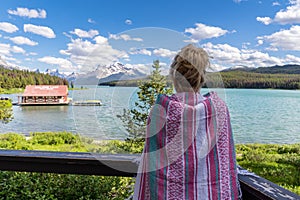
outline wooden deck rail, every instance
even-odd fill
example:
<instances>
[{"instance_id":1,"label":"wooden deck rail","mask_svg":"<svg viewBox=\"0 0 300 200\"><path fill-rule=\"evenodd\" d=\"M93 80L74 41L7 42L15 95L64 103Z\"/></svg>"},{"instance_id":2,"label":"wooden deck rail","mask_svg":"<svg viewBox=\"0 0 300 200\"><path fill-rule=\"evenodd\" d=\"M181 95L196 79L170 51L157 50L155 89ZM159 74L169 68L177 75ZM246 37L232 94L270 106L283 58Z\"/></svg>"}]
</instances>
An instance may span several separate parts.
<instances>
[{"instance_id":1,"label":"wooden deck rail","mask_svg":"<svg viewBox=\"0 0 300 200\"><path fill-rule=\"evenodd\" d=\"M97 154L85 153L63 152L35 151L13 150L0 150L0 170L5 171L12 171L35 172L50 173L71 174L92 175L115 176L134 177L137 170L138 164L135 162L140 155L118 154ZM300 200L300 196L297 195L263 178L247 172L245 169L240 168L244 173L239 174L239 180L241 187L243 196L243 200ZM123 169L121 171L117 169Z\"/></svg>"}]
</instances>

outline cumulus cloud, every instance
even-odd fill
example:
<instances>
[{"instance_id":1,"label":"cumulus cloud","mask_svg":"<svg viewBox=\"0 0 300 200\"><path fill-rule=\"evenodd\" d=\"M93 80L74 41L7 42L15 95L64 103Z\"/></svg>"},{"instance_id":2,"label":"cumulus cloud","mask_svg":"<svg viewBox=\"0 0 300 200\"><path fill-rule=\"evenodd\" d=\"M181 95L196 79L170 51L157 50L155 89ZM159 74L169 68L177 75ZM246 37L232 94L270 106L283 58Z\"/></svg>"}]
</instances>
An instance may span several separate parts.
<instances>
[{"instance_id":1,"label":"cumulus cloud","mask_svg":"<svg viewBox=\"0 0 300 200\"><path fill-rule=\"evenodd\" d=\"M259 50L247 49L243 49L241 50L228 44L217 44L207 43L203 45L203 48L207 51L209 55L213 57L212 61L213 65L230 66L234 66L241 65L251 67L263 67L275 65L280 65L287 64L286 59L284 58L280 58L272 56L267 53L258 51Z\"/></svg>"},{"instance_id":2,"label":"cumulus cloud","mask_svg":"<svg viewBox=\"0 0 300 200\"><path fill-rule=\"evenodd\" d=\"M263 24L268 25L271 23L272 23L272 19L269 17L257 17L256 20L263 23Z\"/></svg>"},{"instance_id":3,"label":"cumulus cloud","mask_svg":"<svg viewBox=\"0 0 300 200\"><path fill-rule=\"evenodd\" d=\"M176 57L174 56L178 53L176 51L172 51L168 49L160 48L158 49L153 50L153 54L157 55L155 56L166 57L171 58Z\"/></svg>"},{"instance_id":4,"label":"cumulus cloud","mask_svg":"<svg viewBox=\"0 0 300 200\"><path fill-rule=\"evenodd\" d=\"M0 22L0 30L7 32L7 33L11 33L15 32L19 30L18 27L17 27L14 25L10 23L6 22Z\"/></svg>"},{"instance_id":5,"label":"cumulus cloud","mask_svg":"<svg viewBox=\"0 0 300 200\"><path fill-rule=\"evenodd\" d=\"M152 52L146 49L139 49L133 48L135 49L130 49L130 52L128 53L135 55L137 55L138 54L151 56L152 54Z\"/></svg>"},{"instance_id":6,"label":"cumulus cloud","mask_svg":"<svg viewBox=\"0 0 300 200\"><path fill-rule=\"evenodd\" d=\"M130 41L136 41L141 42L144 40L141 38L132 38L130 35L124 34L119 35L111 34L109 35L109 39L119 40Z\"/></svg>"},{"instance_id":7,"label":"cumulus cloud","mask_svg":"<svg viewBox=\"0 0 300 200\"><path fill-rule=\"evenodd\" d=\"M290 28L290 29L285 30L281 30L270 35L268 35L257 37L258 40L262 40L266 42L270 43L270 46L276 49L289 50L293 50L300 51L300 26L296 25L291 27Z\"/></svg>"},{"instance_id":8,"label":"cumulus cloud","mask_svg":"<svg viewBox=\"0 0 300 200\"><path fill-rule=\"evenodd\" d=\"M293 64L291 63L299 64L300 62L300 58L293 55L288 54L287 56L286 54L285 61L286 63L290 63Z\"/></svg>"},{"instance_id":9,"label":"cumulus cloud","mask_svg":"<svg viewBox=\"0 0 300 200\"><path fill-rule=\"evenodd\" d=\"M273 22L275 22L281 24L291 24L300 23L300 11L299 13L300 7L300 0L290 0L289 3L290 5L285 9L283 9L277 12L275 15L274 19L272 19L268 17L257 17L257 20L265 24L266 20L260 20L262 19L269 19L266 21Z\"/></svg>"},{"instance_id":10,"label":"cumulus cloud","mask_svg":"<svg viewBox=\"0 0 300 200\"><path fill-rule=\"evenodd\" d=\"M273 1L272 6L280 6L280 3L276 1L277 2L274 2Z\"/></svg>"},{"instance_id":11,"label":"cumulus cloud","mask_svg":"<svg viewBox=\"0 0 300 200\"><path fill-rule=\"evenodd\" d=\"M133 69L140 71L140 72L145 74L149 74L150 69L151 65L149 64L131 64L127 63L123 66L126 68Z\"/></svg>"},{"instance_id":12,"label":"cumulus cloud","mask_svg":"<svg viewBox=\"0 0 300 200\"><path fill-rule=\"evenodd\" d=\"M76 35L79 37L84 38L92 38L99 34L100 33L96 30L92 30L92 29L88 31L85 31L77 28L75 29L73 30L75 31L70 31L71 34L75 34Z\"/></svg>"},{"instance_id":13,"label":"cumulus cloud","mask_svg":"<svg viewBox=\"0 0 300 200\"><path fill-rule=\"evenodd\" d=\"M39 10L34 9L22 8L18 7L20 8L17 8L17 10L13 10L9 9L8 12L8 13L12 15L16 15L21 17L36 18L46 18L47 13L46 12L44 9L37 9Z\"/></svg>"},{"instance_id":14,"label":"cumulus cloud","mask_svg":"<svg viewBox=\"0 0 300 200\"><path fill-rule=\"evenodd\" d=\"M126 19L125 22L125 24L130 25L132 24L132 20L128 19Z\"/></svg>"},{"instance_id":15,"label":"cumulus cloud","mask_svg":"<svg viewBox=\"0 0 300 200\"><path fill-rule=\"evenodd\" d=\"M0 43L0 55L2 56L11 57L12 53L20 53L24 54L26 52L23 48L16 46L12 46L9 44Z\"/></svg>"},{"instance_id":16,"label":"cumulus cloud","mask_svg":"<svg viewBox=\"0 0 300 200\"><path fill-rule=\"evenodd\" d=\"M27 38L22 36L15 36L17 37L8 38L16 44L21 45L25 45L34 46L38 45L38 43Z\"/></svg>"},{"instance_id":17,"label":"cumulus cloud","mask_svg":"<svg viewBox=\"0 0 300 200\"><path fill-rule=\"evenodd\" d=\"M48 56L44 56L46 57L38 58L38 61L52 65L58 65L61 69L66 71L70 71L74 70L72 63L68 60L63 58L54 57Z\"/></svg>"},{"instance_id":18,"label":"cumulus cloud","mask_svg":"<svg viewBox=\"0 0 300 200\"><path fill-rule=\"evenodd\" d=\"M82 38L72 39L70 43L67 44L67 49L59 51L64 55L68 55L70 61L78 66L83 66L81 70L84 72L93 71L99 65L108 65L118 60L118 59L126 57L126 53L113 48L108 42L107 38L100 36L95 37L93 41L83 40Z\"/></svg>"},{"instance_id":19,"label":"cumulus cloud","mask_svg":"<svg viewBox=\"0 0 300 200\"><path fill-rule=\"evenodd\" d=\"M10 44L6 44L0 43L0 55L3 56L3 55L10 56L11 54L10 53L11 49L10 48Z\"/></svg>"},{"instance_id":20,"label":"cumulus cloud","mask_svg":"<svg viewBox=\"0 0 300 200\"><path fill-rule=\"evenodd\" d=\"M263 40L259 39L257 42L258 45L261 45L265 42Z\"/></svg>"},{"instance_id":21,"label":"cumulus cloud","mask_svg":"<svg viewBox=\"0 0 300 200\"><path fill-rule=\"evenodd\" d=\"M197 40L198 41L211 38L219 37L228 33L228 31L221 28L212 26L208 26L204 24L200 23L195 23L196 27L194 28L189 28L185 29L185 33L187 33L191 34L191 38L195 41Z\"/></svg>"},{"instance_id":22,"label":"cumulus cloud","mask_svg":"<svg viewBox=\"0 0 300 200\"><path fill-rule=\"evenodd\" d=\"M16 53L20 53L24 54L26 52L23 48L16 46L12 46L11 49L12 52Z\"/></svg>"},{"instance_id":23,"label":"cumulus cloud","mask_svg":"<svg viewBox=\"0 0 300 200\"><path fill-rule=\"evenodd\" d=\"M48 38L55 38L56 36L54 32L51 28L44 26L39 26L31 24L24 24L24 28L23 26L24 32L30 32L34 34L35 34Z\"/></svg>"},{"instance_id":24,"label":"cumulus cloud","mask_svg":"<svg viewBox=\"0 0 300 200\"><path fill-rule=\"evenodd\" d=\"M92 24L95 24L96 23L93 19L89 18L88 17L88 22Z\"/></svg>"}]
</instances>

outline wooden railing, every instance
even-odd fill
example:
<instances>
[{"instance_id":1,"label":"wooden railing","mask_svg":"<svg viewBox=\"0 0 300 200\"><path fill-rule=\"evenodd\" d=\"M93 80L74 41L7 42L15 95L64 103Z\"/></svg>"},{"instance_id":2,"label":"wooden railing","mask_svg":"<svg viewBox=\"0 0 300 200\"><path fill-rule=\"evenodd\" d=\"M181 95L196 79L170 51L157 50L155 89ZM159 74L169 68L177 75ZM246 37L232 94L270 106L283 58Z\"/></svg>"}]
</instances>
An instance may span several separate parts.
<instances>
[{"instance_id":1,"label":"wooden railing","mask_svg":"<svg viewBox=\"0 0 300 200\"><path fill-rule=\"evenodd\" d=\"M138 165L136 161L140 155L136 154L97 154L85 153L63 152L35 151L11 150L0 150L0 170L5 171L12 171L35 172L50 173L71 174L92 175L117 176L132 177L136 175ZM300 196L293 193L265 179L240 168L239 180L242 190L243 200L288 200L286 199L295 200L299 200Z\"/></svg>"}]
</instances>

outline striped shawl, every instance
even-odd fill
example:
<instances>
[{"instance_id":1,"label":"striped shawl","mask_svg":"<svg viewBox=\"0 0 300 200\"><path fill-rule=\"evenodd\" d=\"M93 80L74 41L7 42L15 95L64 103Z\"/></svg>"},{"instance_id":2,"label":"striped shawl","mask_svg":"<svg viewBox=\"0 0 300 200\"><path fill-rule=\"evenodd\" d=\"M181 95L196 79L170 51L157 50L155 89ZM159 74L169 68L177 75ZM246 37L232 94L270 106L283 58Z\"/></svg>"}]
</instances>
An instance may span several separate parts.
<instances>
[{"instance_id":1,"label":"striped shawl","mask_svg":"<svg viewBox=\"0 0 300 200\"><path fill-rule=\"evenodd\" d=\"M178 93L171 96L159 95L155 104L152 108L147 121L147 135L144 150L139 167L135 186L134 197L135 200L180 200L188 199L193 200L226 200L239 198L239 186L237 176L235 153L229 114L226 104L220 99L216 93L212 92L203 96L198 93Z\"/></svg>"}]
</instances>

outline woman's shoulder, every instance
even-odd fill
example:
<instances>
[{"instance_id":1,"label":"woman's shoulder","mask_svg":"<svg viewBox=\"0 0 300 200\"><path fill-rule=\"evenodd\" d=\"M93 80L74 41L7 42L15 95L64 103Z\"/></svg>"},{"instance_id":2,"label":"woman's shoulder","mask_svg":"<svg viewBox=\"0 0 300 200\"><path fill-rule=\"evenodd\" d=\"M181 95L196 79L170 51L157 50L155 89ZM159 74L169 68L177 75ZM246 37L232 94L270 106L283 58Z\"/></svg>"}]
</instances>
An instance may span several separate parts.
<instances>
[{"instance_id":1,"label":"woman's shoulder","mask_svg":"<svg viewBox=\"0 0 300 200\"><path fill-rule=\"evenodd\" d=\"M205 99L214 104L223 105L221 106L226 106L226 104L223 98L222 99L218 93L214 91L211 91L207 93L202 96L206 98Z\"/></svg>"}]
</instances>

